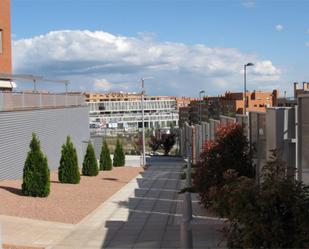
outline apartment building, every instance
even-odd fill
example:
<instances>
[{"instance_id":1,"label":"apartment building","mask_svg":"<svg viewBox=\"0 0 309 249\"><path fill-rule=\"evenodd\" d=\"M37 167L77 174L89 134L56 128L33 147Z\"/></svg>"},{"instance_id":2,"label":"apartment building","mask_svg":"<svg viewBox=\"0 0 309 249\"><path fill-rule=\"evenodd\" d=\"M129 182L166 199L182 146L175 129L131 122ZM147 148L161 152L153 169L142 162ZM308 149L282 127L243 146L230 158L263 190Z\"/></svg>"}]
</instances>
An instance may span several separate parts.
<instances>
[{"instance_id":1,"label":"apartment building","mask_svg":"<svg viewBox=\"0 0 309 249\"><path fill-rule=\"evenodd\" d=\"M211 118L219 118L220 115L234 116L237 114L244 114L244 93L240 92L226 92L224 95L218 96L205 97L201 100L194 100L190 102L190 108L180 108L180 115L181 125L185 122L196 123L203 121L207 121ZM253 92L247 91L245 97L246 95L246 112L256 111L259 112L265 112L267 107L271 107L276 103L278 96L278 90L273 90L272 92L254 91Z\"/></svg>"},{"instance_id":2,"label":"apartment building","mask_svg":"<svg viewBox=\"0 0 309 249\"><path fill-rule=\"evenodd\" d=\"M90 109L90 127L93 132L98 132L109 129L116 130L120 132L135 132L142 127L142 110L141 93L110 92L108 93L85 93L86 101ZM154 129L161 128L168 129L171 127L177 127L179 119L179 107L188 105L191 99L184 97L156 96L144 96L144 124L146 128Z\"/></svg>"},{"instance_id":3,"label":"apartment building","mask_svg":"<svg viewBox=\"0 0 309 249\"><path fill-rule=\"evenodd\" d=\"M11 74L12 72L12 64L11 43L11 31L10 27L11 23L10 10L10 0L0 0L0 73L5 74ZM11 91L12 89L12 84L10 80L7 80L0 77L0 91L2 90Z\"/></svg>"}]
</instances>

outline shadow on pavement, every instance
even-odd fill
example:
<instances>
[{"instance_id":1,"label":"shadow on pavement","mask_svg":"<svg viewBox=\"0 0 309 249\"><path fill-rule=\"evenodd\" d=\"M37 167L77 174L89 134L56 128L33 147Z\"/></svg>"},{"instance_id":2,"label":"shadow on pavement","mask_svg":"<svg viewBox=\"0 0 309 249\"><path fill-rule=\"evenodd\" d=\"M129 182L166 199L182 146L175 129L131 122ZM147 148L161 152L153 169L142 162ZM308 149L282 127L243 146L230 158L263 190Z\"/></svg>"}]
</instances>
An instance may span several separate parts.
<instances>
[{"instance_id":1,"label":"shadow on pavement","mask_svg":"<svg viewBox=\"0 0 309 249\"><path fill-rule=\"evenodd\" d=\"M113 216L113 218L106 222L107 233L102 248L180 248L180 224L182 216L181 205L182 207L182 198L178 193L181 188L181 181L179 177L185 162L182 158L176 157L171 157L156 156L147 158L147 162L151 166L141 174L141 178L137 178L137 187L134 192L134 195L130 197L128 201L122 201L117 203L123 212ZM211 219L206 222L205 217L195 217L193 228L193 239L198 242L193 248L221 247L217 244L222 238L221 233L217 231L222 228L222 221L220 222L216 219ZM193 201L198 205L198 200Z\"/></svg>"}]
</instances>

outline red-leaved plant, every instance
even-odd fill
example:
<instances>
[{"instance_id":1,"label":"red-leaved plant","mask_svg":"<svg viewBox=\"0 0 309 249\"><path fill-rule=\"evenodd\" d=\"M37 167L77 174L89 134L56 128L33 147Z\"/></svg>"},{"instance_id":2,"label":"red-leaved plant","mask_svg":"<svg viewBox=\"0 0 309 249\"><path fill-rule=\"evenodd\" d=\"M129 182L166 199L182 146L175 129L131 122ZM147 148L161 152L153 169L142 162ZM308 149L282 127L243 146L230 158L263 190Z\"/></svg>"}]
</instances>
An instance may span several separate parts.
<instances>
[{"instance_id":1,"label":"red-leaved plant","mask_svg":"<svg viewBox=\"0 0 309 249\"><path fill-rule=\"evenodd\" d=\"M204 145L202 154L197 166L193 181L194 185L200 196L201 203L206 207L210 207L213 205L213 201L216 194L225 183L224 173L228 170L233 170L239 176L254 177L254 172L249 145L247 138L243 134L242 126L235 124L229 124L227 125L220 125L216 132L216 141L207 141Z\"/></svg>"}]
</instances>

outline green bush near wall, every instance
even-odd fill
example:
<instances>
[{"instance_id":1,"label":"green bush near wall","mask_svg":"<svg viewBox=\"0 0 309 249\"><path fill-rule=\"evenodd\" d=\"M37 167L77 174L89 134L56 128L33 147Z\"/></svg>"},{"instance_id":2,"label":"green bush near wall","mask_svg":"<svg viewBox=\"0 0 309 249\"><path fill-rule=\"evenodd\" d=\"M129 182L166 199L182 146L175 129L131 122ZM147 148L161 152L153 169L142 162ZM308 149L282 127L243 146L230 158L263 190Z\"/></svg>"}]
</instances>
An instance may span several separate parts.
<instances>
[{"instance_id":1,"label":"green bush near wall","mask_svg":"<svg viewBox=\"0 0 309 249\"><path fill-rule=\"evenodd\" d=\"M125 164L125 155L122 144L120 142L118 138L117 140L116 149L115 149L113 161L113 166L117 167L124 166Z\"/></svg>"},{"instance_id":2,"label":"green bush near wall","mask_svg":"<svg viewBox=\"0 0 309 249\"><path fill-rule=\"evenodd\" d=\"M107 144L106 139L103 143L101 150L100 159L100 170L109 171L107 170L112 170L112 162L109 149Z\"/></svg>"},{"instance_id":3,"label":"green bush near wall","mask_svg":"<svg viewBox=\"0 0 309 249\"><path fill-rule=\"evenodd\" d=\"M98 175L98 166L95 154L94 149L91 143L89 141L87 148L83 163L82 171L83 175L88 176L94 176Z\"/></svg>"},{"instance_id":4,"label":"green bush near wall","mask_svg":"<svg viewBox=\"0 0 309 249\"><path fill-rule=\"evenodd\" d=\"M39 140L33 132L32 139L30 143L30 151L28 152L23 171L23 175L22 192L24 195L38 197L47 197L50 192L50 172L48 166L48 162L46 157L41 150Z\"/></svg>"},{"instance_id":5,"label":"green bush near wall","mask_svg":"<svg viewBox=\"0 0 309 249\"><path fill-rule=\"evenodd\" d=\"M69 136L67 136L67 138L66 143L62 145L61 157L60 161L60 165L58 169L58 178L61 183L79 184L80 180L80 173L78 165L78 159L76 150Z\"/></svg>"}]
</instances>

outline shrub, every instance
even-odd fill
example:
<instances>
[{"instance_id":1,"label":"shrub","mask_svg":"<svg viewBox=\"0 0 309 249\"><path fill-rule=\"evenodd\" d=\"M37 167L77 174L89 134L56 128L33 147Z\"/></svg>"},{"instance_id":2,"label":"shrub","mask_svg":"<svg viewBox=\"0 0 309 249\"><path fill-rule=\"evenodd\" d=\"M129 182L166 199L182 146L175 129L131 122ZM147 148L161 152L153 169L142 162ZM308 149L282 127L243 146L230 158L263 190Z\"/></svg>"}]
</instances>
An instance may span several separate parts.
<instances>
[{"instance_id":1,"label":"shrub","mask_svg":"<svg viewBox=\"0 0 309 249\"><path fill-rule=\"evenodd\" d=\"M167 155L168 155L171 149L172 149L176 142L176 135L174 134L162 134L161 139L161 146L164 151L164 154Z\"/></svg>"},{"instance_id":2,"label":"shrub","mask_svg":"<svg viewBox=\"0 0 309 249\"><path fill-rule=\"evenodd\" d=\"M113 161L113 166L117 167L122 166L126 165L125 164L125 155L123 149L123 147L118 138L117 140L116 147L115 149Z\"/></svg>"},{"instance_id":3,"label":"shrub","mask_svg":"<svg viewBox=\"0 0 309 249\"><path fill-rule=\"evenodd\" d=\"M262 169L262 180L260 185L254 183L254 181L244 177L238 178L226 185L224 193L225 197L225 203L229 206L229 210L226 214L230 220L230 225L228 231L228 247L233 248L309 248L309 187L286 176L286 166L284 162L274 154L274 158Z\"/></svg>"},{"instance_id":4,"label":"shrub","mask_svg":"<svg viewBox=\"0 0 309 249\"><path fill-rule=\"evenodd\" d=\"M58 169L58 178L60 182L65 183L78 184L80 181L80 173L78 163L78 159L76 150L69 136L67 136L67 138L66 143L62 145L61 157L60 161L60 165Z\"/></svg>"},{"instance_id":5,"label":"shrub","mask_svg":"<svg viewBox=\"0 0 309 249\"><path fill-rule=\"evenodd\" d=\"M88 144L86 153L84 158L82 170L83 175L90 176L94 176L98 175L98 166L93 147L90 141Z\"/></svg>"},{"instance_id":6,"label":"shrub","mask_svg":"<svg viewBox=\"0 0 309 249\"><path fill-rule=\"evenodd\" d=\"M151 148L153 152L157 151L160 148L161 142L162 141L155 136L151 135L150 138L150 140L148 142L149 147Z\"/></svg>"},{"instance_id":7,"label":"shrub","mask_svg":"<svg viewBox=\"0 0 309 249\"><path fill-rule=\"evenodd\" d=\"M32 139L30 143L30 151L28 152L23 171L23 176L22 191L24 195L38 197L45 197L49 195L50 191L50 172L48 166L47 158L43 154L40 147L40 143L35 134L32 134Z\"/></svg>"},{"instance_id":8,"label":"shrub","mask_svg":"<svg viewBox=\"0 0 309 249\"><path fill-rule=\"evenodd\" d=\"M217 141L210 141L206 142L200 160L197 164L196 172L194 175L194 180L193 182L195 187L199 193L201 200L205 207L209 207L213 205L213 195L225 184L224 173L225 172L230 169L235 170L238 176L243 176L254 177L254 171L252 165L251 156L249 146L247 139L243 134L242 127L236 124L230 124L226 126L220 126L216 133Z\"/></svg>"},{"instance_id":9,"label":"shrub","mask_svg":"<svg viewBox=\"0 0 309 249\"><path fill-rule=\"evenodd\" d=\"M100 159L100 170L111 170L112 168L112 162L109 149L107 144L106 139L103 143L101 150Z\"/></svg>"}]
</instances>

